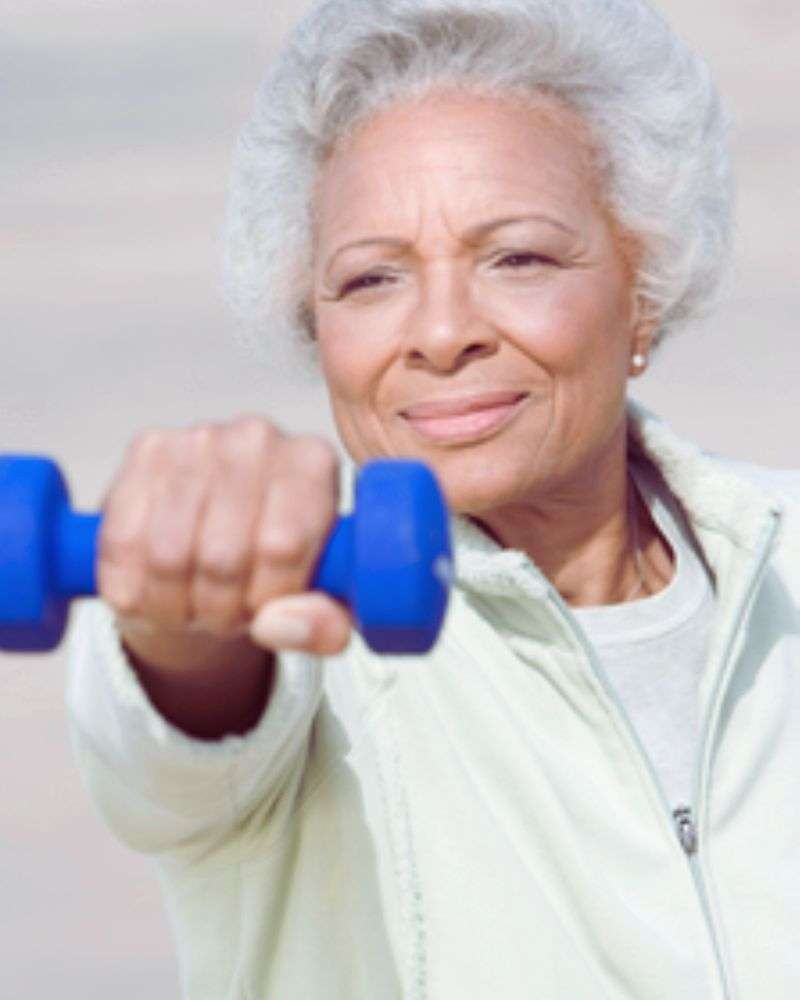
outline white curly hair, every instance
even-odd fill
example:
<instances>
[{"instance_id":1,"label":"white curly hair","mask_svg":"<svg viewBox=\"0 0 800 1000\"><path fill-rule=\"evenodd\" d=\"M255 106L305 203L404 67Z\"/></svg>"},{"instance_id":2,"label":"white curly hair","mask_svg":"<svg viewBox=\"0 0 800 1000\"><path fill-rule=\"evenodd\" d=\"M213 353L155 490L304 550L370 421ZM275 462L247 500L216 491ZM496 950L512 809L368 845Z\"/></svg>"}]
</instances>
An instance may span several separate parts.
<instances>
[{"instance_id":1,"label":"white curly hair","mask_svg":"<svg viewBox=\"0 0 800 1000\"><path fill-rule=\"evenodd\" d=\"M308 306L313 264L313 194L318 172L335 145L371 116L397 102L417 98L440 85L467 87L481 93L554 96L579 114L589 128L609 210L618 225L636 239L641 251L636 277L642 303L658 321L657 340L709 313L728 288L731 271L733 188L727 139L730 125L706 62L677 35L663 16L645 0L319 0L296 25L258 95L251 117L241 132L234 157L223 238L223 277L226 296L237 318L241 339L263 357L276 361L288 344L291 358L305 357L306 373L317 368L312 313Z\"/></svg>"}]
</instances>

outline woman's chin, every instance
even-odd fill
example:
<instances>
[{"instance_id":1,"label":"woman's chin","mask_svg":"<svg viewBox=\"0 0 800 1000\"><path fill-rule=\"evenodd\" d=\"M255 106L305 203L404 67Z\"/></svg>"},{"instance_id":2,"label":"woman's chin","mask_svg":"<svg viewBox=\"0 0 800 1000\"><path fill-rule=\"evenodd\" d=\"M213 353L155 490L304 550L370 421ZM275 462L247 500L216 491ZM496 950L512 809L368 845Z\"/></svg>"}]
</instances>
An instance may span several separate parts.
<instances>
[{"instance_id":1,"label":"woman's chin","mask_svg":"<svg viewBox=\"0 0 800 1000\"><path fill-rule=\"evenodd\" d=\"M523 470L487 465L484 461L471 465L467 463L450 463L432 464L450 509L456 514L477 516L522 500L530 491L531 484L523 479Z\"/></svg>"}]
</instances>

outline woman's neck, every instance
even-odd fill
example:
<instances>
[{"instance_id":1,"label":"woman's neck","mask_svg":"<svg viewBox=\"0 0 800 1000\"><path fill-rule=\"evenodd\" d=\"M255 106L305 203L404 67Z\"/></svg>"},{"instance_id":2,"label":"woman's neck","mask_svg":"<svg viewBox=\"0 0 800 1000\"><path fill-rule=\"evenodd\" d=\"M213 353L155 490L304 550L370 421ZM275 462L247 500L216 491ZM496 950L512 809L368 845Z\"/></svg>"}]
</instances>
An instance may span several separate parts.
<instances>
[{"instance_id":1,"label":"woman's neck","mask_svg":"<svg viewBox=\"0 0 800 1000\"><path fill-rule=\"evenodd\" d=\"M493 510L474 518L501 546L525 551L570 606L581 607L621 603L629 599L650 596L666 587L673 575L673 555L638 495L627 469L627 458L624 451L621 459L599 471L595 467L574 480L529 503L514 504Z\"/></svg>"}]
</instances>

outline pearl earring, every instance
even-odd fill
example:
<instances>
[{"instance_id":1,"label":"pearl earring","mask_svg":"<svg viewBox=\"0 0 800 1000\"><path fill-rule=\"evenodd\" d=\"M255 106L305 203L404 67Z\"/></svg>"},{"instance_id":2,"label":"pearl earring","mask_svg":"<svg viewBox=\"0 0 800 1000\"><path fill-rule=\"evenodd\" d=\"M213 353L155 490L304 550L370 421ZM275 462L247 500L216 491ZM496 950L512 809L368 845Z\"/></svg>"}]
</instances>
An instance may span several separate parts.
<instances>
[{"instance_id":1,"label":"pearl earring","mask_svg":"<svg viewBox=\"0 0 800 1000\"><path fill-rule=\"evenodd\" d=\"M647 364L647 357L641 353L637 353L632 356L631 361L632 366L639 371L643 370Z\"/></svg>"}]
</instances>

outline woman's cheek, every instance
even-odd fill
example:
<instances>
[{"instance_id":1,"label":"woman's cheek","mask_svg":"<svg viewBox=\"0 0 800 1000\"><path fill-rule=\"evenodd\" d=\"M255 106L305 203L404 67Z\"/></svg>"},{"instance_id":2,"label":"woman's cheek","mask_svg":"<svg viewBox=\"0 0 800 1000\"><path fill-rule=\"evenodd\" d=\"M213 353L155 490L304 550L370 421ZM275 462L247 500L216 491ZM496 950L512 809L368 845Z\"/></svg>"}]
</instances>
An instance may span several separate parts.
<instances>
[{"instance_id":1,"label":"woman's cheek","mask_svg":"<svg viewBox=\"0 0 800 1000\"><path fill-rule=\"evenodd\" d=\"M343 336L337 338L320 335L319 340L322 365L333 417L344 444L351 455L357 460L363 460L376 451L374 437L374 419L370 410L370 401L375 395L375 384L380 366L375 364L369 353L355 348L356 339Z\"/></svg>"},{"instance_id":2,"label":"woman's cheek","mask_svg":"<svg viewBox=\"0 0 800 1000\"><path fill-rule=\"evenodd\" d=\"M336 388L338 392L347 392L349 387L358 381L371 345L365 331L359 328L358 318L349 317L338 310L336 316L326 316L324 312L319 315L317 326L318 347L324 373L330 386Z\"/></svg>"},{"instance_id":3,"label":"woman's cheek","mask_svg":"<svg viewBox=\"0 0 800 1000\"><path fill-rule=\"evenodd\" d=\"M516 303L514 309L506 308L497 320L508 337L513 337L519 350L525 353L539 366L554 374L561 373L566 374L579 368L585 355L590 335L579 311L556 296L531 295Z\"/></svg>"},{"instance_id":4,"label":"woman's cheek","mask_svg":"<svg viewBox=\"0 0 800 1000\"><path fill-rule=\"evenodd\" d=\"M498 329L517 342L519 348L533 354L540 353L552 363L559 358L568 359L580 345L583 310L581 300L580 277L551 265L535 274L487 278L476 286L476 297L486 318Z\"/></svg>"},{"instance_id":5,"label":"woman's cheek","mask_svg":"<svg viewBox=\"0 0 800 1000\"><path fill-rule=\"evenodd\" d=\"M395 301L362 301L352 304L339 304L335 310L320 310L317 315L317 333L320 353L332 370L379 368L397 347L398 341L402 336L407 310L395 295Z\"/></svg>"},{"instance_id":6,"label":"woman's cheek","mask_svg":"<svg viewBox=\"0 0 800 1000\"><path fill-rule=\"evenodd\" d=\"M575 275L577 282L564 282L543 304L543 315L535 330L536 343L543 357L548 359L551 366L564 374L585 375L592 381L597 377L605 377L616 368L616 355L620 351L625 335L624 311L620 307L621 299L611 274L606 281L600 273L583 272Z\"/></svg>"}]
</instances>

